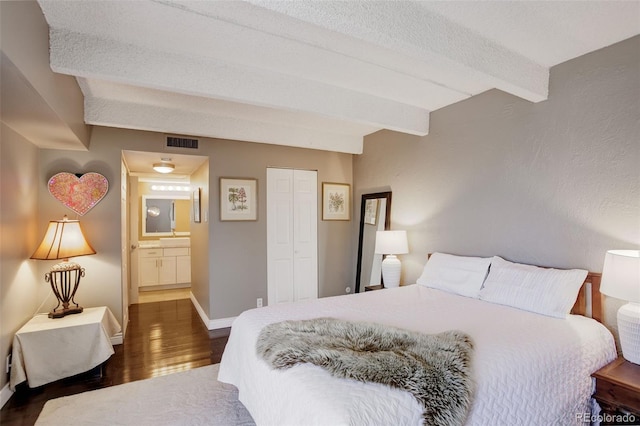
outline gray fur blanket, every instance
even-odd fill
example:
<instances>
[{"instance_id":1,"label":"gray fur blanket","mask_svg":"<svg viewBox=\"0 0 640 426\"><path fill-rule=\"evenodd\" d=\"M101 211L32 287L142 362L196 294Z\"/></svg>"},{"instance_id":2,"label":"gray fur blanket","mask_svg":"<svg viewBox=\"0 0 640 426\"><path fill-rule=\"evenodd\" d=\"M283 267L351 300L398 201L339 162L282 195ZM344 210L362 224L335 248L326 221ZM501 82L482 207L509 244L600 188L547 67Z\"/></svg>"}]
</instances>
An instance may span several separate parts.
<instances>
[{"instance_id":1,"label":"gray fur blanket","mask_svg":"<svg viewBox=\"0 0 640 426\"><path fill-rule=\"evenodd\" d=\"M473 388L470 376L470 366L473 347L470 337L460 331L449 331L432 335L423 334L377 324L351 322L330 318L320 318L310 320L278 322L262 328L257 343L257 353L276 369L287 369L298 363L311 363L321 367L338 377L379 383L408 391L422 404L424 425L462 425L466 418Z\"/></svg>"}]
</instances>

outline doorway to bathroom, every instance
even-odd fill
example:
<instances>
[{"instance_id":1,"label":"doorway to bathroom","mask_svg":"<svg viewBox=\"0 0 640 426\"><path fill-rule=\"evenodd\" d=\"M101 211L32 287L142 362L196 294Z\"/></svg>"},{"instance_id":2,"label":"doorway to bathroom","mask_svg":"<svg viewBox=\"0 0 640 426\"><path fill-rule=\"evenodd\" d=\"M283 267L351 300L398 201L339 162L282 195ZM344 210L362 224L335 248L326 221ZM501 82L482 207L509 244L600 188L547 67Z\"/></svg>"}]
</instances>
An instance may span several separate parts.
<instances>
[{"instance_id":1,"label":"doorway to bathroom","mask_svg":"<svg viewBox=\"0 0 640 426\"><path fill-rule=\"evenodd\" d=\"M129 218L128 222L129 274L129 303L133 304L190 298L192 269L191 254L191 229L199 213L194 210L195 202L199 200L202 182L193 183L191 176L203 167L208 167L208 157L204 156L133 151L123 151L123 158L128 170L128 202ZM160 173L152 169L157 163L170 169L172 173Z\"/></svg>"}]
</instances>

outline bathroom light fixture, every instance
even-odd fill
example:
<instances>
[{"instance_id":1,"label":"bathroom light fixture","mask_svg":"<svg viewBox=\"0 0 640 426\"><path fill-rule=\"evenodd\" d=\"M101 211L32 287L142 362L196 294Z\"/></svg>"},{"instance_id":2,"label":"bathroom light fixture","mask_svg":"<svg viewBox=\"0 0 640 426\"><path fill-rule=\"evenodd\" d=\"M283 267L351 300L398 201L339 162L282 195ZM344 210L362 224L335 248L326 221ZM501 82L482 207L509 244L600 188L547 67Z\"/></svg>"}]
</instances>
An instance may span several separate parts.
<instances>
[{"instance_id":1,"label":"bathroom light fixture","mask_svg":"<svg viewBox=\"0 0 640 426\"><path fill-rule=\"evenodd\" d=\"M190 185L151 185L151 190L156 191L164 191L185 192L191 192L192 190Z\"/></svg>"},{"instance_id":2,"label":"bathroom light fixture","mask_svg":"<svg viewBox=\"0 0 640 426\"><path fill-rule=\"evenodd\" d=\"M162 158L160 163L154 163L153 165L153 169L157 172L165 174L173 172L175 168L175 164L171 163L170 164L171 158Z\"/></svg>"}]
</instances>

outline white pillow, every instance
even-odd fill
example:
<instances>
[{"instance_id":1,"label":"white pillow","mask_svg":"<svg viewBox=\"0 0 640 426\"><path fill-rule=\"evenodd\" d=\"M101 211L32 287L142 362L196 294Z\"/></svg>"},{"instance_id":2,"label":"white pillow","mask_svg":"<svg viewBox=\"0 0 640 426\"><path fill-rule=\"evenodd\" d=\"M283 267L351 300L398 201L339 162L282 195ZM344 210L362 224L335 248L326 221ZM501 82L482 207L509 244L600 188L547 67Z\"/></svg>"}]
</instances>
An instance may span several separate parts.
<instances>
[{"instance_id":1,"label":"white pillow","mask_svg":"<svg viewBox=\"0 0 640 426\"><path fill-rule=\"evenodd\" d=\"M480 293L480 299L487 301L549 316L560 318L565 318L569 313L576 300L580 289L589 271L579 269L563 270L545 268L509 262L497 256L492 259L489 274Z\"/></svg>"},{"instance_id":2,"label":"white pillow","mask_svg":"<svg viewBox=\"0 0 640 426\"><path fill-rule=\"evenodd\" d=\"M468 297L478 298L480 290L487 274L491 260L491 258L469 257L458 256L441 253L434 253L429 258L417 283L427 287L438 289Z\"/></svg>"}]
</instances>

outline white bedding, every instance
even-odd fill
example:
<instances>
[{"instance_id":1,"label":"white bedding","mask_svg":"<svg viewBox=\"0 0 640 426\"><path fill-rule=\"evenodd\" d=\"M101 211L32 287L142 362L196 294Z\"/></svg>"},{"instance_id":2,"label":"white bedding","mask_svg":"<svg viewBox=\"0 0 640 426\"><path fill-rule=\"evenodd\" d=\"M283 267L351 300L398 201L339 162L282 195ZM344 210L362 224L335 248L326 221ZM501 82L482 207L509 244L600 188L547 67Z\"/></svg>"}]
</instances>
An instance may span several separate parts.
<instances>
[{"instance_id":1,"label":"white bedding","mask_svg":"<svg viewBox=\"0 0 640 426\"><path fill-rule=\"evenodd\" d=\"M558 319L416 285L268 307L243 312L235 321L222 359L218 379L236 386L239 390L239 397L258 425L421 425L421 407L409 393L382 385L335 378L318 366L302 364L285 371L272 370L256 355L255 344L260 330L267 324L288 319L303 319L326 317L381 323L431 334L455 328L467 333L475 340L472 370L475 387L472 405L467 418L467 425L516 425L582 424L577 414L589 412L592 389L590 374L614 359L616 354L613 336L605 327L593 320L579 316Z\"/></svg>"}]
</instances>

